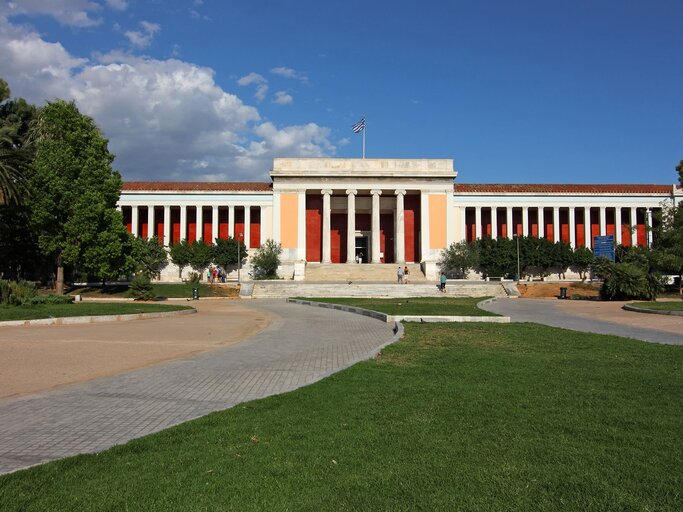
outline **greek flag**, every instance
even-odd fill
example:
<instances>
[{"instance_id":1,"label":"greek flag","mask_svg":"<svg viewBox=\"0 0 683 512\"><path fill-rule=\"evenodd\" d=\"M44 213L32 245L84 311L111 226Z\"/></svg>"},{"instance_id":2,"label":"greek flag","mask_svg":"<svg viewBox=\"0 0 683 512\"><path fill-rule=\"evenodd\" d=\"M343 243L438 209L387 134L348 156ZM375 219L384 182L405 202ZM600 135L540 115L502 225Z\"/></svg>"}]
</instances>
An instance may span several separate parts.
<instances>
[{"instance_id":1,"label":"greek flag","mask_svg":"<svg viewBox=\"0 0 683 512\"><path fill-rule=\"evenodd\" d=\"M358 133L365 130L365 120L363 116L360 121L352 126L352 130L354 133Z\"/></svg>"}]
</instances>

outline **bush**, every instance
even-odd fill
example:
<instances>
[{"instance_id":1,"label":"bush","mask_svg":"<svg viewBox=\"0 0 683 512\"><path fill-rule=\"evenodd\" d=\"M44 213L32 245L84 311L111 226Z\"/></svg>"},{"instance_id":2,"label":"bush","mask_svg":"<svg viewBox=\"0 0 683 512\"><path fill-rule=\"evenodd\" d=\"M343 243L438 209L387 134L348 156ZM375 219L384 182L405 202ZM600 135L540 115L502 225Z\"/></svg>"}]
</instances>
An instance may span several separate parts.
<instances>
[{"instance_id":1,"label":"bush","mask_svg":"<svg viewBox=\"0 0 683 512\"><path fill-rule=\"evenodd\" d=\"M14 281L0 280L0 304L9 305L20 305L25 303L36 296L36 289L35 284L27 281Z\"/></svg>"},{"instance_id":2,"label":"bush","mask_svg":"<svg viewBox=\"0 0 683 512\"><path fill-rule=\"evenodd\" d=\"M69 304L74 302L74 297L69 295L63 295L49 294L47 295L37 295L29 299L22 304L27 305L52 304Z\"/></svg>"},{"instance_id":3,"label":"bush","mask_svg":"<svg viewBox=\"0 0 683 512\"><path fill-rule=\"evenodd\" d=\"M469 270L475 268L479 263L479 256L476 244L464 242L453 243L446 249L442 251L440 259L438 263L441 271L451 278L461 279L465 279Z\"/></svg>"},{"instance_id":4,"label":"bush","mask_svg":"<svg viewBox=\"0 0 683 512\"><path fill-rule=\"evenodd\" d=\"M141 274L136 276L133 280L130 285L131 295L137 300L150 300L154 299L153 287L151 283L150 279L147 275Z\"/></svg>"},{"instance_id":5,"label":"bush","mask_svg":"<svg viewBox=\"0 0 683 512\"><path fill-rule=\"evenodd\" d=\"M253 270L253 275L255 279L262 279L277 278L277 269L280 264L279 256L282 252L281 245L271 240L267 240L260 248L255 256L253 256L251 262Z\"/></svg>"},{"instance_id":6,"label":"bush","mask_svg":"<svg viewBox=\"0 0 683 512\"><path fill-rule=\"evenodd\" d=\"M197 272L190 272L188 276L188 282L192 284L200 284L201 274Z\"/></svg>"},{"instance_id":7,"label":"bush","mask_svg":"<svg viewBox=\"0 0 683 512\"><path fill-rule=\"evenodd\" d=\"M605 300L629 300L633 299L648 300L655 300L657 296L663 288L661 278L659 275L647 272L644 268L635 263L622 263L612 265L610 271L605 275L603 284L600 291L601 298Z\"/></svg>"}]
</instances>

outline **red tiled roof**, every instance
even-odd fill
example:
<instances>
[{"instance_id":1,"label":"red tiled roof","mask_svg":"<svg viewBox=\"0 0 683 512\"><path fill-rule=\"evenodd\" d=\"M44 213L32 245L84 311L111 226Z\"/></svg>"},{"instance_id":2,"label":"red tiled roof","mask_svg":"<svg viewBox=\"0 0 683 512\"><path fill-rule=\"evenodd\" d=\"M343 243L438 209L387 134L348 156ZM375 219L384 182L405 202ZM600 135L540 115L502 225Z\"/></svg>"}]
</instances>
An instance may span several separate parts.
<instances>
[{"instance_id":1,"label":"red tiled roof","mask_svg":"<svg viewBox=\"0 0 683 512\"><path fill-rule=\"evenodd\" d=\"M570 194L671 194L672 185L646 184L466 184L458 183L453 186L456 193L513 193Z\"/></svg>"},{"instance_id":2,"label":"red tiled roof","mask_svg":"<svg viewBox=\"0 0 683 512\"><path fill-rule=\"evenodd\" d=\"M272 184L264 182L124 182L122 191L256 191L263 192L272 190Z\"/></svg>"}]
</instances>

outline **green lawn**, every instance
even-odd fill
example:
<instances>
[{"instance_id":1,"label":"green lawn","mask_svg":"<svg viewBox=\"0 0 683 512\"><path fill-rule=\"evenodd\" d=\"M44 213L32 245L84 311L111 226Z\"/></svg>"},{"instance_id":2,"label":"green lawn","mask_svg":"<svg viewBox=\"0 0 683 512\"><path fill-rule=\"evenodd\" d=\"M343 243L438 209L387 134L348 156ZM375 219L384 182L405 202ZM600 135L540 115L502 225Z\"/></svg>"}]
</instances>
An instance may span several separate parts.
<instances>
[{"instance_id":1,"label":"green lawn","mask_svg":"<svg viewBox=\"0 0 683 512\"><path fill-rule=\"evenodd\" d=\"M114 315L174 311L193 308L188 306L180 305L129 303L75 303L73 304L45 304L26 306L0 306L0 321L19 320L98 315Z\"/></svg>"},{"instance_id":2,"label":"green lawn","mask_svg":"<svg viewBox=\"0 0 683 512\"><path fill-rule=\"evenodd\" d=\"M349 305L377 311L391 315L438 315L461 316L500 316L480 309L475 306L487 297L472 298L420 297L418 298L388 299L366 298L303 298L304 300Z\"/></svg>"},{"instance_id":3,"label":"green lawn","mask_svg":"<svg viewBox=\"0 0 683 512\"><path fill-rule=\"evenodd\" d=\"M629 304L632 306L637 308L661 311L683 311L683 301L673 302L675 301L667 301L663 302L636 302Z\"/></svg>"},{"instance_id":4,"label":"green lawn","mask_svg":"<svg viewBox=\"0 0 683 512\"><path fill-rule=\"evenodd\" d=\"M651 344L616 337L587 334L530 324L409 324L404 339L386 349L379 358L356 365L318 383L284 395L247 403L117 447L97 455L79 456L0 477L0 511L80 511L323 510L612 511L635 510L678 511L683 509L683 425L683 347Z\"/></svg>"},{"instance_id":5,"label":"green lawn","mask_svg":"<svg viewBox=\"0 0 683 512\"><path fill-rule=\"evenodd\" d=\"M213 286L202 283L198 285L189 283L158 283L153 284L155 297L180 298L191 298L193 288L199 286L200 292L200 297L236 297L238 293L237 287L230 285ZM127 285L112 285L104 287L76 287L69 291L70 294L80 294L87 297L109 297L128 298L132 296Z\"/></svg>"}]
</instances>

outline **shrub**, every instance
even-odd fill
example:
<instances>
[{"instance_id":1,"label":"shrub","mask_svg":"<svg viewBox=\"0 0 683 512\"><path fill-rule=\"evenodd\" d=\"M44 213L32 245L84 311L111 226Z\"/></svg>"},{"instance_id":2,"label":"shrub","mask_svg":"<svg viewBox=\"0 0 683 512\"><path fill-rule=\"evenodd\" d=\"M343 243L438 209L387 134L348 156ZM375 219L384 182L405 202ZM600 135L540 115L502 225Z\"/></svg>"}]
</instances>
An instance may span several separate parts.
<instances>
[{"instance_id":1,"label":"shrub","mask_svg":"<svg viewBox=\"0 0 683 512\"><path fill-rule=\"evenodd\" d=\"M466 278L469 270L476 267L479 263L479 256L476 244L464 242L453 243L446 249L441 252L441 256L438 264L441 271L451 278L462 279Z\"/></svg>"},{"instance_id":2,"label":"shrub","mask_svg":"<svg viewBox=\"0 0 683 512\"><path fill-rule=\"evenodd\" d=\"M633 299L652 300L656 299L657 294L661 292L662 288L661 277L656 274L647 272L644 268L635 263L622 263L612 265L611 269L606 275L600 291L601 298L605 300L629 300Z\"/></svg>"},{"instance_id":3,"label":"shrub","mask_svg":"<svg viewBox=\"0 0 683 512\"><path fill-rule=\"evenodd\" d=\"M69 304L74 302L74 297L69 295L63 295L49 294L47 295L37 295L29 299L22 304L27 305L52 304Z\"/></svg>"},{"instance_id":4,"label":"shrub","mask_svg":"<svg viewBox=\"0 0 683 512\"><path fill-rule=\"evenodd\" d=\"M136 276L133 280L130 285L131 295L137 300L152 300L154 297L153 287L150 280L148 276L144 274L141 274Z\"/></svg>"},{"instance_id":5,"label":"shrub","mask_svg":"<svg viewBox=\"0 0 683 512\"><path fill-rule=\"evenodd\" d=\"M282 252L281 245L271 240L267 240L260 248L257 253L253 256L251 261L253 270L253 275L255 279L262 279L277 278L277 269L280 264L279 256Z\"/></svg>"},{"instance_id":6,"label":"shrub","mask_svg":"<svg viewBox=\"0 0 683 512\"><path fill-rule=\"evenodd\" d=\"M197 272L190 272L188 276L188 282L192 284L199 284L201 278L201 274Z\"/></svg>"}]
</instances>

